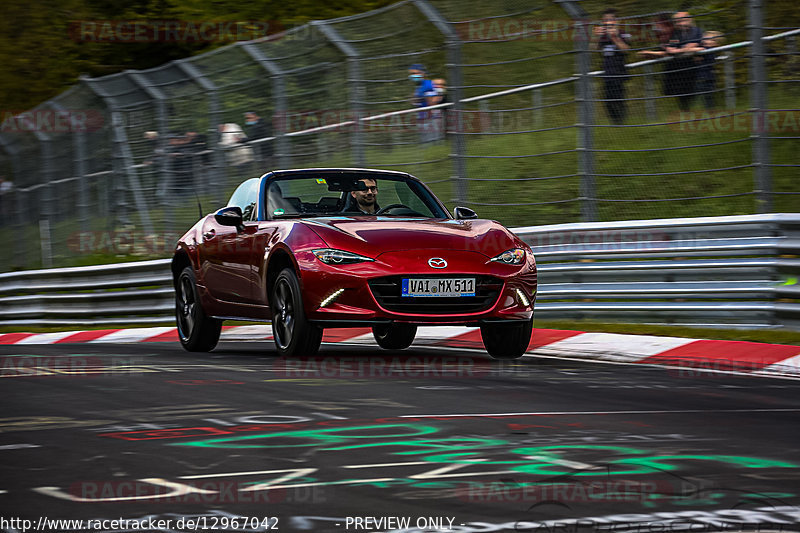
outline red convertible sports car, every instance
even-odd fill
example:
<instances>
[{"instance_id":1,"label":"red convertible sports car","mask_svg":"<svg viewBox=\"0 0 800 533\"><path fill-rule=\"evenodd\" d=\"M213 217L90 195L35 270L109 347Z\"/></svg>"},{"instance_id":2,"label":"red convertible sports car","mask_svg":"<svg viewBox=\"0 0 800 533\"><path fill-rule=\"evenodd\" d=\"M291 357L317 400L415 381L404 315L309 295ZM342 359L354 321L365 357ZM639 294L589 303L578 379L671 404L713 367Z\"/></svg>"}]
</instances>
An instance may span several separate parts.
<instances>
[{"instance_id":1,"label":"red convertible sports car","mask_svg":"<svg viewBox=\"0 0 800 533\"><path fill-rule=\"evenodd\" d=\"M425 184L407 173L364 169L301 169L276 171L246 181L237 188L226 207L198 221L179 241L171 264L176 292L176 313L180 342L188 351L209 351L217 345L223 320L271 321L276 349L283 356L313 356L318 350L324 328L371 326L378 346L389 349L404 349L413 342L418 325L479 325L484 345L492 358L515 359L525 352L530 342L537 283L536 265L530 247L497 222L479 219L472 210L456 206L453 217Z\"/></svg>"}]
</instances>

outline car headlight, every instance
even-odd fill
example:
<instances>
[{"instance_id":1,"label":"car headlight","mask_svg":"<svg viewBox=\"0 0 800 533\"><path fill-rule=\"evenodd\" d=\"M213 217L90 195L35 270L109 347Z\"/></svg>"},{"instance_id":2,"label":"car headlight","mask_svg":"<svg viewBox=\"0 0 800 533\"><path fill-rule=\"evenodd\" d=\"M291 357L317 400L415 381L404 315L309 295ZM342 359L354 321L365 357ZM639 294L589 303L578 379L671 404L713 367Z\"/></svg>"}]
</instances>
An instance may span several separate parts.
<instances>
[{"instance_id":1,"label":"car headlight","mask_svg":"<svg viewBox=\"0 0 800 533\"><path fill-rule=\"evenodd\" d=\"M351 264L370 261L374 261L374 259L363 256L350 252L334 249L316 249L311 252L321 261L326 264L333 265Z\"/></svg>"},{"instance_id":2,"label":"car headlight","mask_svg":"<svg viewBox=\"0 0 800 533\"><path fill-rule=\"evenodd\" d=\"M493 261L511 265L517 265L522 263L525 259L525 250L519 248L515 248L506 251L494 257L489 261Z\"/></svg>"}]
</instances>

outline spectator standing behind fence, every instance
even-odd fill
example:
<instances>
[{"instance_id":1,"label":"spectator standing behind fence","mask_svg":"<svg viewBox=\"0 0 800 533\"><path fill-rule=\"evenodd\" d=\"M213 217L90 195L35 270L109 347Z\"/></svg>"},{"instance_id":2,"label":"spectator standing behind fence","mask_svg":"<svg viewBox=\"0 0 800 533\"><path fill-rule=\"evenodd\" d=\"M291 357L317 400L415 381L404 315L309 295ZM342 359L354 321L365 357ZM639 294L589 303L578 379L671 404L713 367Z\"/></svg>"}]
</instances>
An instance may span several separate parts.
<instances>
[{"instance_id":1,"label":"spectator standing behind fence","mask_svg":"<svg viewBox=\"0 0 800 533\"><path fill-rule=\"evenodd\" d=\"M256 113L251 111L244 114L245 124L247 127L247 134L246 141L254 141L267 138L272 136L272 132L270 126ZM263 141L255 144L255 153L259 155L259 163L265 167L270 165L270 160L273 154L273 145L271 141Z\"/></svg>"},{"instance_id":2,"label":"spectator standing behind fence","mask_svg":"<svg viewBox=\"0 0 800 533\"><path fill-rule=\"evenodd\" d=\"M706 109L713 109L715 106L716 92L716 78L714 68L716 61L716 52L706 52L697 58L698 63L697 92L703 95ZM722 34L717 31L706 31L703 35L702 47L705 49L715 48L722 44Z\"/></svg>"},{"instance_id":3,"label":"spectator standing behind fence","mask_svg":"<svg viewBox=\"0 0 800 533\"><path fill-rule=\"evenodd\" d=\"M171 192L175 194L184 194L191 190L194 181L192 173L192 163L190 155L188 153L188 146L189 140L187 136L175 133L170 137L167 154L172 175L172 182L173 188Z\"/></svg>"},{"instance_id":4,"label":"spectator standing behind fence","mask_svg":"<svg viewBox=\"0 0 800 533\"><path fill-rule=\"evenodd\" d=\"M689 111L691 103L696 93L696 86L698 67L694 60L694 54L702 49L702 31L693 22L691 15L684 10L674 15L675 28L669 42L665 48L666 53L671 56L669 68L671 72L670 74L675 76L673 88L678 97L678 105L682 111Z\"/></svg>"},{"instance_id":5,"label":"spectator standing behind fence","mask_svg":"<svg viewBox=\"0 0 800 533\"><path fill-rule=\"evenodd\" d=\"M159 135L157 131L145 131L143 135L144 151L147 155L143 163L145 165L156 165L160 163L160 159L163 153L159 145Z\"/></svg>"},{"instance_id":6,"label":"spectator standing behind fence","mask_svg":"<svg viewBox=\"0 0 800 533\"><path fill-rule=\"evenodd\" d=\"M409 79L416 85L412 97L412 102L415 107L423 108L433 104L437 95L432 81L426 78L426 70L424 66L420 64L412 64L409 68ZM433 131L430 111L420 111L417 115L417 125L420 132L422 142L426 142L437 138Z\"/></svg>"},{"instance_id":7,"label":"spectator standing behind fence","mask_svg":"<svg viewBox=\"0 0 800 533\"><path fill-rule=\"evenodd\" d=\"M447 129L447 108L440 108L432 111L435 128L437 135L437 139L444 139ZM436 105L446 103L448 102L446 80L442 78L437 78L432 80L433 85L436 95L431 100L431 105Z\"/></svg>"},{"instance_id":8,"label":"spectator standing behind fence","mask_svg":"<svg viewBox=\"0 0 800 533\"><path fill-rule=\"evenodd\" d=\"M251 147L241 144L241 141L247 139L242 129L238 124L232 123L226 123L218 125L218 130L220 134L219 145L224 150L226 161L230 164L238 168L253 162L253 152Z\"/></svg>"},{"instance_id":9,"label":"spectator standing behind fence","mask_svg":"<svg viewBox=\"0 0 800 533\"><path fill-rule=\"evenodd\" d=\"M651 59L656 59L665 57L668 55L665 49L668 45L674 31L674 26L672 18L672 13L667 12L663 12L656 15L653 25L658 48L651 50L643 50L636 53L639 55ZM668 64L664 64L662 74L663 95L670 95L677 94L674 88L675 82L675 76Z\"/></svg>"},{"instance_id":10,"label":"spectator standing behind fence","mask_svg":"<svg viewBox=\"0 0 800 533\"><path fill-rule=\"evenodd\" d=\"M609 8L603 12L602 25L594 28L594 32L598 37L597 48L601 51L603 58L603 77L605 88L605 102L607 111L610 118L615 124L623 124L626 115L625 84L627 78L627 69L625 63L626 52L630 49L631 36L626 33L621 33L617 23L617 9Z\"/></svg>"}]
</instances>

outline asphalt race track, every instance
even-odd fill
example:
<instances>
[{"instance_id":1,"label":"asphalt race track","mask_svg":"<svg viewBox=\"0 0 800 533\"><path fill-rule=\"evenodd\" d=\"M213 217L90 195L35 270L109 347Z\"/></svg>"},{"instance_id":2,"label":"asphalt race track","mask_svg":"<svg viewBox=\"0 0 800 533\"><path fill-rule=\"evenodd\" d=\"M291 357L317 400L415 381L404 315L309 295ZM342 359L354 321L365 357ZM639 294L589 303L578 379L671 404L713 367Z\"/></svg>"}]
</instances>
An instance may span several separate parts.
<instances>
[{"instance_id":1,"label":"asphalt race track","mask_svg":"<svg viewBox=\"0 0 800 533\"><path fill-rule=\"evenodd\" d=\"M527 357L518 361L493 361L479 351L415 347L398 353L361 345L325 344L315 359L280 360L269 342L224 342L211 354L190 354L172 342L131 345L76 344L0 346L3 415L0 421L0 531L464 531L800 531L800 381L651 366L593 363ZM82 523L55 520L82 519Z\"/></svg>"}]
</instances>

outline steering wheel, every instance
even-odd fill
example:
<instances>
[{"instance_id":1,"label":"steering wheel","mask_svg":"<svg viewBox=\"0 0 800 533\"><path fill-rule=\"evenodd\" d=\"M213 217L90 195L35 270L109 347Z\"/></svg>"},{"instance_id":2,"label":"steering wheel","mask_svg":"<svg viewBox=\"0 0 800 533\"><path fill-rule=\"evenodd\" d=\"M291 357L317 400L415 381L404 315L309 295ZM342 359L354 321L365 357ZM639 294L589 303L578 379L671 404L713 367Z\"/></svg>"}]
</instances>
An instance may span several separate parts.
<instances>
[{"instance_id":1,"label":"steering wheel","mask_svg":"<svg viewBox=\"0 0 800 533\"><path fill-rule=\"evenodd\" d=\"M386 206L378 210L375 214L376 215L380 215L384 213L389 210L396 208L404 208L413 211L412 209L404 204L399 203L395 203Z\"/></svg>"}]
</instances>

